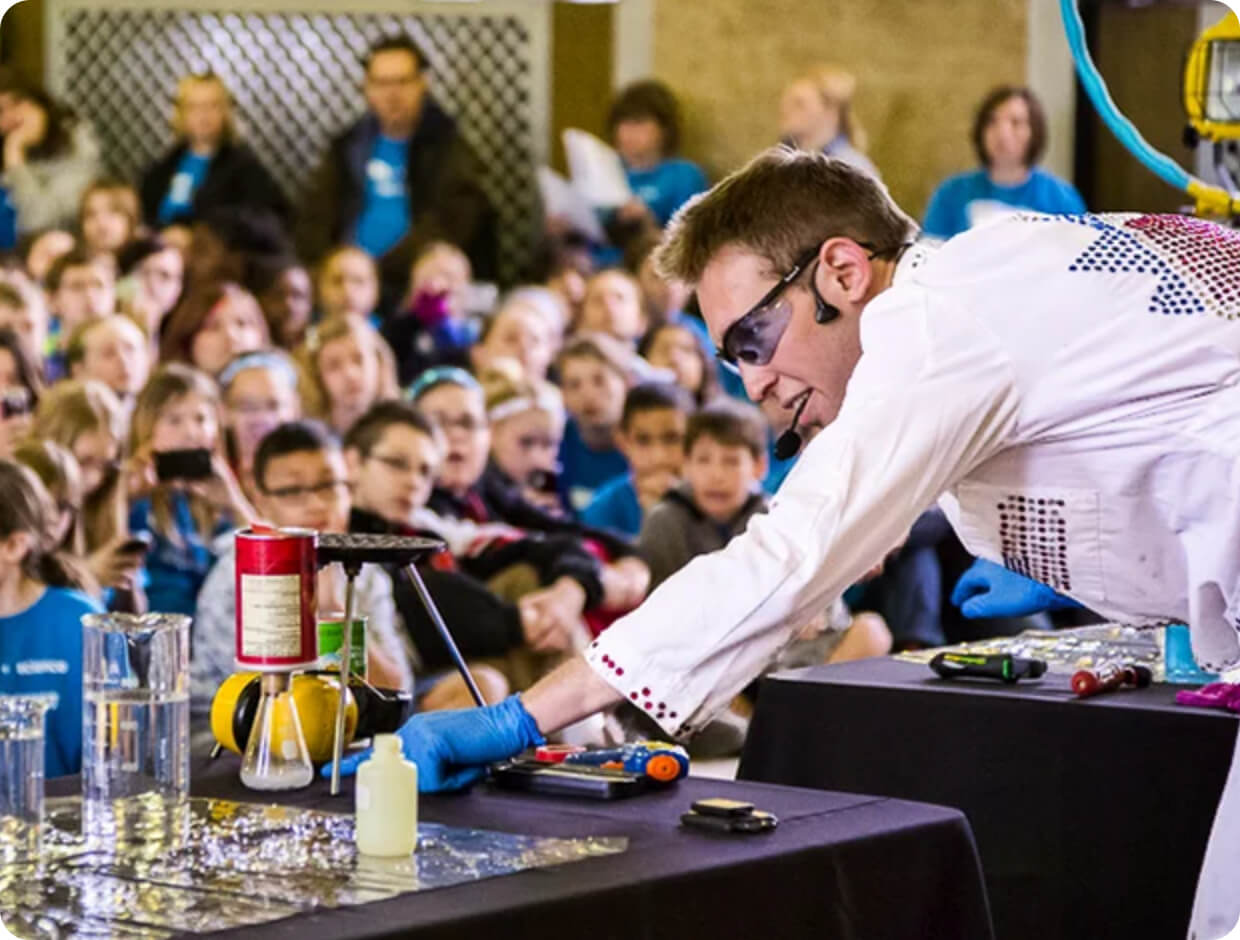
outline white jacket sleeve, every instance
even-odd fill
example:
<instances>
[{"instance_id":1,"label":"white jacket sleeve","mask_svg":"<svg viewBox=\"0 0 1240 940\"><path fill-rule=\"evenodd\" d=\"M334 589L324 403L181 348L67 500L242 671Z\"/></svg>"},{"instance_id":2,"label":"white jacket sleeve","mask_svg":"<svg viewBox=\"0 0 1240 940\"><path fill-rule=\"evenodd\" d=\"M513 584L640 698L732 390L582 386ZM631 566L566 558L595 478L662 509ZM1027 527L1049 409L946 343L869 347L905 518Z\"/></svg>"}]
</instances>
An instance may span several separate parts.
<instances>
[{"instance_id":1,"label":"white jacket sleeve","mask_svg":"<svg viewBox=\"0 0 1240 940\"><path fill-rule=\"evenodd\" d=\"M869 305L862 317L862 357L849 384L839 417L812 441L765 514L754 517L745 531L720 552L700 556L658 588L643 605L608 629L588 649L585 657L597 674L671 733L682 737L700 728L767 665L814 614L821 611L897 543L921 511L947 487L1004 446L1016 427L1018 400L1012 367L997 341L981 322L963 313L932 304L921 288L895 287Z\"/></svg>"}]
</instances>

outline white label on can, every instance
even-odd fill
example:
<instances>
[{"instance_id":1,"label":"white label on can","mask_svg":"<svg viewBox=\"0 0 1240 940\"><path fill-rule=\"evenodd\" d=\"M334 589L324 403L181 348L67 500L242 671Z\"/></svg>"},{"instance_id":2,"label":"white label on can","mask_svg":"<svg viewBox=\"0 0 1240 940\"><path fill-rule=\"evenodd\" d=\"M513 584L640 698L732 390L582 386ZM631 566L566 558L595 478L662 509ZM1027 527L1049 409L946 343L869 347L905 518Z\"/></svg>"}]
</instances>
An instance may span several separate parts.
<instances>
[{"instance_id":1,"label":"white label on can","mask_svg":"<svg viewBox=\"0 0 1240 940\"><path fill-rule=\"evenodd\" d=\"M260 659L294 659L302 656L301 629L301 578L298 574L278 575L257 575L241 574L242 643L241 652L242 657Z\"/></svg>"}]
</instances>

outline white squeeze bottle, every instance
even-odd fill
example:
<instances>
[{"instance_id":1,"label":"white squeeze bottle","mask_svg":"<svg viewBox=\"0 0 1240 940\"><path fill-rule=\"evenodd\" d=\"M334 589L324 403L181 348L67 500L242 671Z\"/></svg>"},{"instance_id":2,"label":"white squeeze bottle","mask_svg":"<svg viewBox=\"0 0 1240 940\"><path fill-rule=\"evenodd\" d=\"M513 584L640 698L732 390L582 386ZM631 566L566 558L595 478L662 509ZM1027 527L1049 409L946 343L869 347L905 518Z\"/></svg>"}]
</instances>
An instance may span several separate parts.
<instances>
[{"instance_id":1,"label":"white squeeze bottle","mask_svg":"<svg viewBox=\"0 0 1240 940\"><path fill-rule=\"evenodd\" d=\"M417 837L418 772L415 764L404 759L399 738L391 733L374 736L372 757L360 765L357 774L355 792L356 818L356 845L361 854L382 857L407 856L415 850Z\"/></svg>"}]
</instances>

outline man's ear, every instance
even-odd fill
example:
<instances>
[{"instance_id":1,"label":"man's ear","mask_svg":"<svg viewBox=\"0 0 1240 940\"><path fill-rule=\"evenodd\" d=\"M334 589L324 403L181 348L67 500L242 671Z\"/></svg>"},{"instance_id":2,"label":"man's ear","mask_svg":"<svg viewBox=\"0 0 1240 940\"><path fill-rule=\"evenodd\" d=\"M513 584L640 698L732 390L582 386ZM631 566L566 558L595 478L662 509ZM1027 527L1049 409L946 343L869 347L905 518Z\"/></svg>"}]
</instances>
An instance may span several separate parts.
<instances>
[{"instance_id":1,"label":"man's ear","mask_svg":"<svg viewBox=\"0 0 1240 940\"><path fill-rule=\"evenodd\" d=\"M859 302L864 299L872 281L872 269L867 251L851 238L837 237L826 240L819 250L819 269L816 276L820 289L830 283L848 301Z\"/></svg>"},{"instance_id":2,"label":"man's ear","mask_svg":"<svg viewBox=\"0 0 1240 940\"><path fill-rule=\"evenodd\" d=\"M765 479L768 473L769 467L768 456L764 451L756 460L754 469L755 473L756 483L760 486Z\"/></svg>"}]
</instances>

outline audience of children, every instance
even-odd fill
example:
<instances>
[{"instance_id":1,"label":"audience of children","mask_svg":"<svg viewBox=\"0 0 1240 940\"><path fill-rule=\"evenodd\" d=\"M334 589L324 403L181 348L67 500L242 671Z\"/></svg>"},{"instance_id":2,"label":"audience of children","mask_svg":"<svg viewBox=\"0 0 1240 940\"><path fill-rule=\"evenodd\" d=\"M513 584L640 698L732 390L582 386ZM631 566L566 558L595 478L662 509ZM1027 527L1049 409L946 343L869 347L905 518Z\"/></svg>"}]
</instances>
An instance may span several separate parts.
<instances>
[{"instance_id":1,"label":"audience of children","mask_svg":"<svg viewBox=\"0 0 1240 940\"><path fill-rule=\"evenodd\" d=\"M374 260L345 233L313 269L298 257L284 228L290 210L278 185L235 137L231 96L218 77L208 74L183 80L175 98L177 143L143 178L140 197L127 181L102 179L91 129L41 92L1 76L0 250L13 249L0 274L0 663L55 659L68 671L21 678L0 668L0 690L47 690L62 696L49 726L49 773L77 772L80 746L80 614L99 608L193 614L193 710L197 719L233 665L233 533L254 521L328 531L404 532L434 536L449 548L418 566L490 702L525 688L543 670L582 645L698 553L719 549L765 508L772 424L746 405L738 377L713 362L713 343L691 295L656 270L652 251L674 210L707 186L701 169L677 156L680 130L676 98L660 82L639 82L619 92L606 122L635 197L604 220L612 243L600 247L569 231L547 241L542 276L496 296L474 284L469 256L441 231L418 243L404 291L399 276L382 282ZM416 691L422 709L468 706L468 693L406 573L367 567L362 586L372 682ZM1030 201L1014 190L1047 186L1035 164L1045 140L1037 101L1021 89L1002 89L984 103L975 129L985 198L955 182L932 203L929 230L953 213L971 223L988 200L1037 208L1077 207L1062 185L1052 206ZM780 129L796 144L869 166L852 102L855 82L839 69L821 67L796 78L784 91ZM891 642L881 616L835 609L807 625L784 663L875 655ZM867 591L916 597L920 566L933 551L917 541ZM317 583L321 614L344 606L340 575L325 569ZM180 478L168 454L193 450L210 472ZM900 605L872 604L901 623ZM740 739L729 730L722 750L735 750Z\"/></svg>"}]
</instances>

